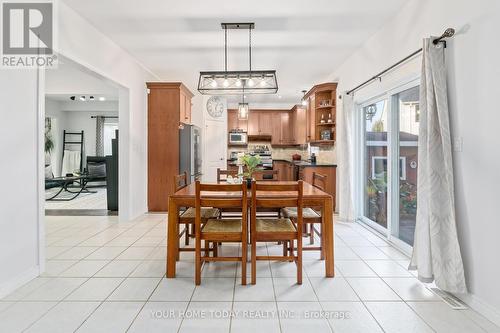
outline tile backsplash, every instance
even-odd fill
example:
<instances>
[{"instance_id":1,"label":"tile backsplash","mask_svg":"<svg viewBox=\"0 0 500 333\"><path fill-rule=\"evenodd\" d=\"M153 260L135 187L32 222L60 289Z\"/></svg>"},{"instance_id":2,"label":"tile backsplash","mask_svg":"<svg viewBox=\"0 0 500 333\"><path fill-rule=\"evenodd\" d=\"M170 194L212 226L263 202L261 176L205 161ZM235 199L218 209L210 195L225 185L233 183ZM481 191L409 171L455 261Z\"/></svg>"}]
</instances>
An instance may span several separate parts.
<instances>
[{"instance_id":1,"label":"tile backsplash","mask_svg":"<svg viewBox=\"0 0 500 333\"><path fill-rule=\"evenodd\" d=\"M253 142L247 146L249 148L240 148L228 147L228 158L230 158L231 152L235 151L235 152L251 150L255 146L267 145L272 153L272 158L275 159L291 160L293 154L298 154L302 156L302 160L307 160L310 158L310 154L314 152L317 157L317 163L329 163L334 164L337 162L336 153L336 146L313 146L309 147L308 145L295 147L272 147L269 142Z\"/></svg>"}]
</instances>

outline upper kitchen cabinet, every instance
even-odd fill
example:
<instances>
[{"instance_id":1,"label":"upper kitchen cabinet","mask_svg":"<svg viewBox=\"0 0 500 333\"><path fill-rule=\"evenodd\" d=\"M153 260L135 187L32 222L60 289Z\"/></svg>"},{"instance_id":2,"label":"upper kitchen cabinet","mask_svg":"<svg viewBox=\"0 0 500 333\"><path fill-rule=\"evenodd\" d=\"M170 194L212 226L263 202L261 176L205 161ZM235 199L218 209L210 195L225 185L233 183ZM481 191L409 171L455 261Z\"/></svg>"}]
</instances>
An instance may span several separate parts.
<instances>
[{"instance_id":1,"label":"upper kitchen cabinet","mask_svg":"<svg viewBox=\"0 0 500 333\"><path fill-rule=\"evenodd\" d=\"M180 89L179 87L180 109L180 122L187 124L191 124L192 104L192 99L194 95L183 85L181 84Z\"/></svg>"},{"instance_id":2,"label":"upper kitchen cabinet","mask_svg":"<svg viewBox=\"0 0 500 333\"><path fill-rule=\"evenodd\" d=\"M248 130L248 121L246 120L242 120L238 119L238 110L233 109L229 109L228 112L228 132L236 130L247 132Z\"/></svg>"},{"instance_id":3,"label":"upper kitchen cabinet","mask_svg":"<svg viewBox=\"0 0 500 333\"><path fill-rule=\"evenodd\" d=\"M262 112L258 112L259 135L266 136L271 136L273 131L272 118L272 113L270 112L260 111Z\"/></svg>"},{"instance_id":4,"label":"upper kitchen cabinet","mask_svg":"<svg viewBox=\"0 0 500 333\"><path fill-rule=\"evenodd\" d=\"M325 83L314 86L305 96L307 103L307 123L308 123L306 136L308 141L312 144L334 144L336 137L336 93L337 83Z\"/></svg>"},{"instance_id":5,"label":"upper kitchen cabinet","mask_svg":"<svg viewBox=\"0 0 500 333\"><path fill-rule=\"evenodd\" d=\"M194 95L180 82L152 82L147 83L148 93L148 210L160 212L168 210L168 197L173 193L174 185L173 179L175 174L179 174L179 125L183 123L187 124L191 122L191 97Z\"/></svg>"},{"instance_id":6,"label":"upper kitchen cabinet","mask_svg":"<svg viewBox=\"0 0 500 333\"><path fill-rule=\"evenodd\" d=\"M300 105L295 105L292 109L290 113L290 125L292 129L293 133L293 140L294 144L299 145L303 145L307 143L307 131L308 133L307 126L308 124L307 119L307 110L304 106Z\"/></svg>"}]
</instances>

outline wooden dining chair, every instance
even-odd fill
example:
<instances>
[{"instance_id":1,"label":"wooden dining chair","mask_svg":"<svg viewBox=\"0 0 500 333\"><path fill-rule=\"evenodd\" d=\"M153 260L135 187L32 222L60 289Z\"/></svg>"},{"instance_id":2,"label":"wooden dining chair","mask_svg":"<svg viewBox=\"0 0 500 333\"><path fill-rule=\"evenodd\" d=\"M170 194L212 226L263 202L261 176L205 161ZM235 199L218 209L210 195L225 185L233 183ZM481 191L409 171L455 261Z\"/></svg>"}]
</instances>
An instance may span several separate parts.
<instances>
[{"instance_id":1,"label":"wooden dining chair","mask_svg":"<svg viewBox=\"0 0 500 333\"><path fill-rule=\"evenodd\" d=\"M193 229L195 221L195 207L188 207L181 210L179 214L179 224L184 226L183 230L179 234L179 244L183 234L185 237L184 244L188 247L190 238L194 238L194 231ZM186 171L182 174L174 176L174 188L175 192L176 192L184 188L188 185L188 175ZM216 208L204 208L202 211L202 223L205 223L208 219L220 217L220 211ZM194 248L181 248L179 245L179 251L194 251Z\"/></svg>"},{"instance_id":2,"label":"wooden dining chair","mask_svg":"<svg viewBox=\"0 0 500 333\"><path fill-rule=\"evenodd\" d=\"M303 189L303 182L299 181L294 183L282 184L275 184L264 182L258 182L252 181L251 228L251 283L256 284L256 260L263 260L294 261L297 267L297 283L302 285L302 233ZM276 241L286 242L291 242L290 250L282 256L256 256L256 242L274 242ZM265 208L288 207L295 207L297 212L297 219L295 224L288 218L279 218L271 219L257 217L257 211L260 207ZM266 193L272 193L273 197L267 196L266 198ZM297 241L296 252L293 243Z\"/></svg>"},{"instance_id":3,"label":"wooden dining chair","mask_svg":"<svg viewBox=\"0 0 500 333\"><path fill-rule=\"evenodd\" d=\"M302 251L320 251L320 259L324 261L324 252L322 231L323 221L320 208L315 208L307 207L303 209L303 230L306 236L308 236L310 241L310 245L314 245L315 240L314 239L316 233L320 238L320 246L316 247L312 246L304 246ZM320 190L325 191L327 176L314 172L313 173L313 180L312 185ZM296 225L298 216L297 211L295 207L286 207L281 210L281 214L285 217L290 218ZM284 247L283 252L286 253L290 249ZM315 227L319 224L319 229Z\"/></svg>"},{"instance_id":4,"label":"wooden dining chair","mask_svg":"<svg viewBox=\"0 0 500 333\"><path fill-rule=\"evenodd\" d=\"M228 176L236 177L238 173L237 170L223 170L219 168L217 168L217 182L225 181L227 179L227 175ZM225 177L222 177L223 176Z\"/></svg>"},{"instance_id":5,"label":"wooden dining chair","mask_svg":"<svg viewBox=\"0 0 500 333\"><path fill-rule=\"evenodd\" d=\"M203 263L217 261L237 261L241 262L242 272L241 270L242 277L241 281L242 285L246 284L247 239L247 207L248 205L246 184L202 184L196 180L196 194L195 207L196 211L195 226L195 285L201 284L201 271ZM218 257L216 250L211 257L210 252L205 251L203 257L201 254L201 242L203 239L207 243L219 244L225 242L237 242L241 243L241 256L233 257ZM202 224L202 209L206 207L215 207L220 208L237 207L241 207L241 218L221 219L208 219L205 224Z\"/></svg>"}]
</instances>

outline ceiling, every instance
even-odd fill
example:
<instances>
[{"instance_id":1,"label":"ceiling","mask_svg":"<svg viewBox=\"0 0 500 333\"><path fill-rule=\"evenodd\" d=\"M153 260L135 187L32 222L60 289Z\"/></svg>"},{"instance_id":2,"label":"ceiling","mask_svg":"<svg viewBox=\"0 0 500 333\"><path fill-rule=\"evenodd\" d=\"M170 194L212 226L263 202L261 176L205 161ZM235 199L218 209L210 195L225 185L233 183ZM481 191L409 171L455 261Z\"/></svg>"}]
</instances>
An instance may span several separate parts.
<instances>
[{"instance_id":1,"label":"ceiling","mask_svg":"<svg viewBox=\"0 0 500 333\"><path fill-rule=\"evenodd\" d=\"M387 19L395 15L408 0L386 0L382 1L364 0L256 0L252 1L230 0L210 1L188 0L179 1L165 0L149 0L145 1L129 0L63 0L98 29L112 39L163 80L184 82L192 91L196 92L199 72L206 70L223 70L223 49L224 37L220 22L255 22L255 29L252 33L253 54L252 59L254 69L276 69L279 87L278 95L254 95L247 98L248 102L277 103L298 103L302 95L301 90L308 89L314 84L324 82L344 60L381 27ZM228 31L228 70L248 70L248 31ZM232 97L238 100L242 97Z\"/></svg>"}]
</instances>

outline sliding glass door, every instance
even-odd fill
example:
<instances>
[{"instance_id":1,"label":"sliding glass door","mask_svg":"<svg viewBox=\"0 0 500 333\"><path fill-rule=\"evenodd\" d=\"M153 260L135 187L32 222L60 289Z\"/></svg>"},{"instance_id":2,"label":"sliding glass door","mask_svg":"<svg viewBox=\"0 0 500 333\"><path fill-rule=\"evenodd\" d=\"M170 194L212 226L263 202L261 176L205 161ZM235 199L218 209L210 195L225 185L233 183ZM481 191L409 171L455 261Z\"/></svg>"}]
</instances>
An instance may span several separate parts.
<instances>
[{"instance_id":1,"label":"sliding glass door","mask_svg":"<svg viewBox=\"0 0 500 333\"><path fill-rule=\"evenodd\" d=\"M419 86L414 83L400 89L389 92L376 99L371 100L360 105L359 120L362 135L362 139L359 145L360 152L358 156L360 169L358 173L361 177L358 203L361 205L360 220L372 227L395 243L400 244L402 248L410 249L413 244L416 216L417 192L418 150L419 118Z\"/></svg>"},{"instance_id":2,"label":"sliding glass door","mask_svg":"<svg viewBox=\"0 0 500 333\"><path fill-rule=\"evenodd\" d=\"M387 228L387 218L388 214L387 205L387 184L388 170L387 159L388 153L387 149L388 111L388 103L387 99L382 99L363 107L364 135L364 145L363 149L364 153L364 173L363 177L364 181L364 196L363 200L364 204L364 217L377 224L383 228Z\"/></svg>"}]
</instances>

